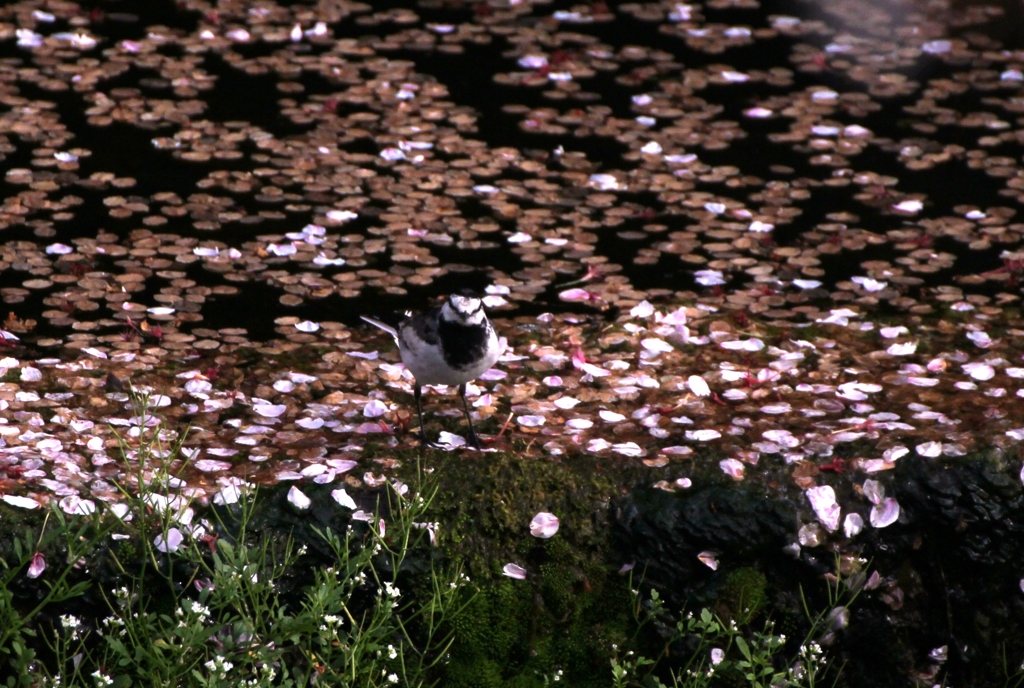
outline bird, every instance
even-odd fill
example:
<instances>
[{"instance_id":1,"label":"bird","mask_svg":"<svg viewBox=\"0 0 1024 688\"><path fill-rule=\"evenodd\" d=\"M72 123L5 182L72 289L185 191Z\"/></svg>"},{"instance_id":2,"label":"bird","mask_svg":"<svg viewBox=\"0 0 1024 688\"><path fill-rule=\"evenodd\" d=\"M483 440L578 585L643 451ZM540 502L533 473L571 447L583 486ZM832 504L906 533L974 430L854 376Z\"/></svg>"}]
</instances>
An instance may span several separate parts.
<instances>
[{"instance_id":1,"label":"bird","mask_svg":"<svg viewBox=\"0 0 1024 688\"><path fill-rule=\"evenodd\" d=\"M421 313L414 314L407 312L375 317L362 315L363 320L390 334L396 341L402 361L414 377L414 394L420 426L420 440L425 445L429 444L425 431L421 398L423 385L457 385L469 426L469 444L480 450L480 443L474 428L466 397L466 383L475 379L492 367L499 357L502 349L494 328L484 312L482 299L472 290L462 289L451 294L442 305Z\"/></svg>"}]
</instances>

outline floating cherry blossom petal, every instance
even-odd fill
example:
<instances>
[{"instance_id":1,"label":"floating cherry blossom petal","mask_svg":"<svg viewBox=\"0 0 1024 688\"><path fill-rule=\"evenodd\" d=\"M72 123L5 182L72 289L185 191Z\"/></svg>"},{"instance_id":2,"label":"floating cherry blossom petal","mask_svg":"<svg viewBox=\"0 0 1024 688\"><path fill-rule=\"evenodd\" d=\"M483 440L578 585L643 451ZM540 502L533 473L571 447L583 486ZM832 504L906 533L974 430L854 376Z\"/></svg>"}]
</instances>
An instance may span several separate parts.
<instances>
[{"instance_id":1,"label":"floating cherry blossom petal","mask_svg":"<svg viewBox=\"0 0 1024 688\"><path fill-rule=\"evenodd\" d=\"M363 406L363 416L369 418L377 418L386 414L389 410L386 404L376 399L372 399Z\"/></svg>"},{"instance_id":2,"label":"floating cherry blossom petal","mask_svg":"<svg viewBox=\"0 0 1024 688\"><path fill-rule=\"evenodd\" d=\"M259 404L254 404L253 409L257 414L266 417L279 417L287 411L287 405Z\"/></svg>"},{"instance_id":3,"label":"floating cherry blossom petal","mask_svg":"<svg viewBox=\"0 0 1024 688\"><path fill-rule=\"evenodd\" d=\"M513 563L508 563L503 568L503 575L516 579L525 580L527 576L527 571L522 567Z\"/></svg>"},{"instance_id":4,"label":"floating cherry blossom petal","mask_svg":"<svg viewBox=\"0 0 1024 688\"><path fill-rule=\"evenodd\" d=\"M655 354L662 353L666 353L674 351L675 347L661 339L653 338L649 338L641 340L641 346L646 350Z\"/></svg>"},{"instance_id":5,"label":"floating cherry blossom petal","mask_svg":"<svg viewBox=\"0 0 1024 688\"><path fill-rule=\"evenodd\" d=\"M799 544L805 547L815 547L821 544L826 538L825 534L818 523L810 523L801 527L798 532L798 538Z\"/></svg>"},{"instance_id":6,"label":"floating cherry blossom petal","mask_svg":"<svg viewBox=\"0 0 1024 688\"><path fill-rule=\"evenodd\" d=\"M700 397L705 397L710 395L711 391L709 386L702 376L692 375L687 379L687 385L692 393Z\"/></svg>"},{"instance_id":7,"label":"floating cherry blossom petal","mask_svg":"<svg viewBox=\"0 0 1024 688\"><path fill-rule=\"evenodd\" d=\"M702 442L709 441L720 438L722 436L719 431L712 429L700 429L702 430L686 431L685 434L686 439L693 441L698 441Z\"/></svg>"},{"instance_id":8,"label":"floating cherry blossom petal","mask_svg":"<svg viewBox=\"0 0 1024 688\"><path fill-rule=\"evenodd\" d=\"M13 495L2 495L1 499L6 503L17 508L32 509L40 508L41 504L33 498Z\"/></svg>"},{"instance_id":9,"label":"floating cherry blossom petal","mask_svg":"<svg viewBox=\"0 0 1024 688\"><path fill-rule=\"evenodd\" d=\"M59 505L62 511L71 515L90 515L96 511L96 504L91 500L87 499L83 499L75 495L70 495L60 500Z\"/></svg>"},{"instance_id":10,"label":"floating cherry blossom petal","mask_svg":"<svg viewBox=\"0 0 1024 688\"><path fill-rule=\"evenodd\" d=\"M929 458L932 458L940 456L942 452L942 442L930 441L924 443L918 444L915 449L919 455Z\"/></svg>"},{"instance_id":11,"label":"floating cherry blossom petal","mask_svg":"<svg viewBox=\"0 0 1024 688\"><path fill-rule=\"evenodd\" d=\"M227 462L209 459L203 459L194 462L192 465L198 470L205 472L216 472L228 470L233 466Z\"/></svg>"},{"instance_id":12,"label":"floating cherry blossom petal","mask_svg":"<svg viewBox=\"0 0 1024 688\"><path fill-rule=\"evenodd\" d=\"M288 501L297 508L301 510L308 509L311 505L311 499L295 486L293 485L287 494Z\"/></svg>"},{"instance_id":13,"label":"floating cherry blossom petal","mask_svg":"<svg viewBox=\"0 0 1024 688\"><path fill-rule=\"evenodd\" d=\"M765 348L765 344L762 340L755 338L744 340L734 340L722 342L719 346L725 349L732 350L750 352L756 352Z\"/></svg>"},{"instance_id":14,"label":"floating cherry blossom petal","mask_svg":"<svg viewBox=\"0 0 1024 688\"><path fill-rule=\"evenodd\" d=\"M886 352L891 355L896 356L901 356L910 355L916 352L918 346L917 342L905 342L903 343L896 343L887 348Z\"/></svg>"},{"instance_id":15,"label":"floating cherry blossom petal","mask_svg":"<svg viewBox=\"0 0 1024 688\"><path fill-rule=\"evenodd\" d=\"M545 424L546 420L544 416L536 415L526 415L517 417L517 422L524 427L539 427Z\"/></svg>"},{"instance_id":16,"label":"floating cherry blossom petal","mask_svg":"<svg viewBox=\"0 0 1024 688\"><path fill-rule=\"evenodd\" d=\"M830 485L811 487L805 492L820 522L830 533L838 528L841 509L836 500L834 489Z\"/></svg>"},{"instance_id":17,"label":"floating cherry blossom petal","mask_svg":"<svg viewBox=\"0 0 1024 688\"><path fill-rule=\"evenodd\" d=\"M616 423L624 421L627 417L622 414L605 409L599 410L599 415L601 419L608 423Z\"/></svg>"},{"instance_id":18,"label":"floating cherry blossom petal","mask_svg":"<svg viewBox=\"0 0 1024 688\"><path fill-rule=\"evenodd\" d=\"M631 317L644 319L650 316L654 313L654 307L648 301L644 300L630 310L630 315Z\"/></svg>"},{"instance_id":19,"label":"floating cherry blossom petal","mask_svg":"<svg viewBox=\"0 0 1024 688\"><path fill-rule=\"evenodd\" d=\"M584 302L592 300L595 297L591 293L584 289L578 288L572 288L559 293L559 298L565 301L576 302L580 301Z\"/></svg>"},{"instance_id":20,"label":"floating cherry blossom petal","mask_svg":"<svg viewBox=\"0 0 1024 688\"><path fill-rule=\"evenodd\" d=\"M574 430L585 430L594 426L593 421L583 418L576 418L566 421L566 426Z\"/></svg>"},{"instance_id":21,"label":"floating cherry blossom petal","mask_svg":"<svg viewBox=\"0 0 1024 688\"><path fill-rule=\"evenodd\" d=\"M900 507L896 500L892 498L887 498L882 502L874 506L871 510L869 518L871 525L876 528L884 528L898 520L900 512Z\"/></svg>"},{"instance_id":22,"label":"floating cherry blossom petal","mask_svg":"<svg viewBox=\"0 0 1024 688\"><path fill-rule=\"evenodd\" d=\"M612 451L630 457L638 457L646 455L646 451L634 442L625 442L627 443L613 444L612 447Z\"/></svg>"},{"instance_id":23,"label":"floating cherry blossom petal","mask_svg":"<svg viewBox=\"0 0 1024 688\"><path fill-rule=\"evenodd\" d=\"M984 363L967 363L962 366L963 370L975 380L984 381L992 379L995 375L995 371L993 367Z\"/></svg>"},{"instance_id":24,"label":"floating cherry blossom petal","mask_svg":"<svg viewBox=\"0 0 1024 688\"><path fill-rule=\"evenodd\" d=\"M559 519L553 514L546 512L540 512L532 518L530 525L530 532L532 536L543 539L549 538L556 534L559 528Z\"/></svg>"},{"instance_id":25,"label":"floating cherry blossom petal","mask_svg":"<svg viewBox=\"0 0 1024 688\"><path fill-rule=\"evenodd\" d=\"M919 200L906 200L893 205L892 209L900 212L909 213L915 213L920 212L923 208L923 202Z\"/></svg>"}]
</instances>

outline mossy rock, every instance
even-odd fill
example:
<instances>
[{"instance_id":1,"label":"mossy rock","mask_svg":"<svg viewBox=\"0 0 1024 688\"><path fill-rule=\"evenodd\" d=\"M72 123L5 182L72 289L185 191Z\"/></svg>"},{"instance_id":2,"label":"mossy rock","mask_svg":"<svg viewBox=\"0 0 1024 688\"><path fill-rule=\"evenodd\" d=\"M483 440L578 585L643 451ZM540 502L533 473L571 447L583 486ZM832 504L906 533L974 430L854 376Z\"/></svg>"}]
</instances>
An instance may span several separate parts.
<instances>
[{"instance_id":1,"label":"mossy rock","mask_svg":"<svg viewBox=\"0 0 1024 688\"><path fill-rule=\"evenodd\" d=\"M744 567L728 573L718 598L718 605L721 615L734 621L741 626L749 624L757 618L768 602L768 596L767 592L768 582L764 574L752 567Z\"/></svg>"}]
</instances>

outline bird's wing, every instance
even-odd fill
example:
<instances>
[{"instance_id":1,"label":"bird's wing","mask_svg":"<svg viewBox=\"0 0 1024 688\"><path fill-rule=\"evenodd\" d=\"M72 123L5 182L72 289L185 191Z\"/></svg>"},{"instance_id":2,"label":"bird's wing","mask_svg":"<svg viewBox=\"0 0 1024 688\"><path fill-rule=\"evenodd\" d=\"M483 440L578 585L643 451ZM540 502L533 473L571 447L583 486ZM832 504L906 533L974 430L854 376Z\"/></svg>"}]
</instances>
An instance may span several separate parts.
<instances>
[{"instance_id":1,"label":"bird's wing","mask_svg":"<svg viewBox=\"0 0 1024 688\"><path fill-rule=\"evenodd\" d=\"M423 313L412 316L407 322L407 327L412 329L418 339L429 345L436 345L440 343L438 331L438 325L440 321L441 308L439 307Z\"/></svg>"},{"instance_id":2,"label":"bird's wing","mask_svg":"<svg viewBox=\"0 0 1024 688\"><path fill-rule=\"evenodd\" d=\"M390 334L397 341L398 336L397 327L376 318L364 315L360 315L361 319Z\"/></svg>"}]
</instances>

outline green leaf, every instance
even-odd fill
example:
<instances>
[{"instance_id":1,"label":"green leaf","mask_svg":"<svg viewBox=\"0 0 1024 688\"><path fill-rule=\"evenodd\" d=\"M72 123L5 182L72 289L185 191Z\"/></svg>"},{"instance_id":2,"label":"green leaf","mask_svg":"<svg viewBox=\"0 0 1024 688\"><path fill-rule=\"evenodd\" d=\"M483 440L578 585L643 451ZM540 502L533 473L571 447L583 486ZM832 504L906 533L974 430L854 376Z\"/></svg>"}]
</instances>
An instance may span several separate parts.
<instances>
[{"instance_id":1,"label":"green leaf","mask_svg":"<svg viewBox=\"0 0 1024 688\"><path fill-rule=\"evenodd\" d=\"M750 649L748 644L745 639L738 635L735 640L736 640L736 644L740 651L743 656L749 661L752 659Z\"/></svg>"}]
</instances>

